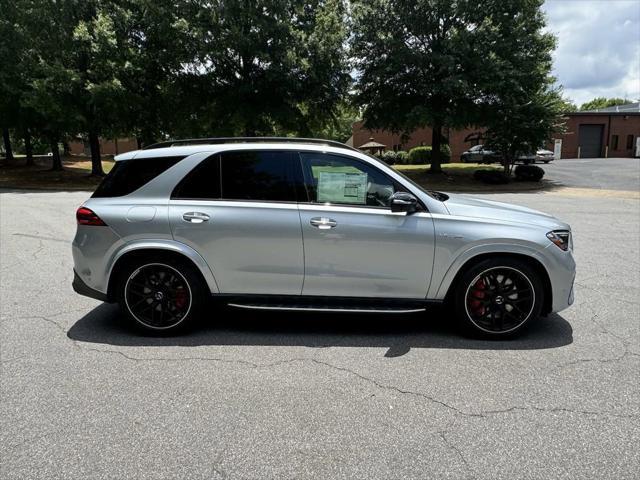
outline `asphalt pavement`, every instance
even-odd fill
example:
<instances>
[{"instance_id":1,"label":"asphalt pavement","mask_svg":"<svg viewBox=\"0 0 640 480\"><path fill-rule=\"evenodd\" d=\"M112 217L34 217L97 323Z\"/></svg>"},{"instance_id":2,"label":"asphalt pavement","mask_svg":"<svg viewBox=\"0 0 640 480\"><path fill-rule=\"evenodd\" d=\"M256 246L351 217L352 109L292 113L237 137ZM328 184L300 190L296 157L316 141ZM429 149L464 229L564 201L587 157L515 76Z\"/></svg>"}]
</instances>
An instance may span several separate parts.
<instances>
[{"instance_id":1,"label":"asphalt pavement","mask_svg":"<svg viewBox=\"0 0 640 480\"><path fill-rule=\"evenodd\" d=\"M258 314L230 310L214 313L198 331L178 338L142 338L125 325L116 308L75 294L71 291L72 267L70 244L75 228L74 210L89 194L80 192L0 193L1 335L0 476L5 479L42 479L323 478L636 479L640 471L640 201L625 194L604 197L553 192L491 195L493 199L517 203L552 213L573 225L577 265L576 303L566 311L541 319L516 341L492 342L460 338L451 327L448 313L441 311L401 317L321 314Z\"/></svg>"},{"instance_id":2,"label":"asphalt pavement","mask_svg":"<svg viewBox=\"0 0 640 480\"><path fill-rule=\"evenodd\" d=\"M640 158L593 158L591 159L560 159L547 164L536 164L544 169L546 173L545 177L555 182L572 187L635 191L640 191Z\"/></svg>"}]
</instances>

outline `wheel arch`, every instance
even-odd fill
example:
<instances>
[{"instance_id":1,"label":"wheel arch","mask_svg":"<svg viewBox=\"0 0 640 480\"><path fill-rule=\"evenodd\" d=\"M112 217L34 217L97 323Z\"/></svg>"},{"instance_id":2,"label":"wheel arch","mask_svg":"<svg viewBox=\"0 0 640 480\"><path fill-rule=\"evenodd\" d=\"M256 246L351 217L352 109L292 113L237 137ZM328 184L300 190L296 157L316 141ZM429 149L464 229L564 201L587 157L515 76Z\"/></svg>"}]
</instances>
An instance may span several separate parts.
<instances>
[{"instance_id":1,"label":"wheel arch","mask_svg":"<svg viewBox=\"0 0 640 480\"><path fill-rule=\"evenodd\" d=\"M544 301L542 309L543 314L547 314L552 311L553 299L552 287L549 274L543 263L539 259L534 256L523 253L494 251L496 252L488 252L480 253L469 258L457 269L449 282L445 285L446 277L440 287L440 292L446 287L446 292L444 296L445 303L449 303L457 284L464 272L473 266L487 259L498 257L506 257L519 260L531 266L539 275L543 285L544 297Z\"/></svg>"},{"instance_id":2,"label":"wheel arch","mask_svg":"<svg viewBox=\"0 0 640 480\"><path fill-rule=\"evenodd\" d=\"M203 281L212 293L218 293L219 291L215 278L210 268L204 259L194 250L186 245L175 242L169 242L163 241L162 243L144 242L128 245L117 253L112 259L110 263L108 278L107 297L108 301L115 301L115 280L124 267L132 261L142 258L154 257L156 259L169 258L173 258L189 262L200 274Z\"/></svg>"}]
</instances>

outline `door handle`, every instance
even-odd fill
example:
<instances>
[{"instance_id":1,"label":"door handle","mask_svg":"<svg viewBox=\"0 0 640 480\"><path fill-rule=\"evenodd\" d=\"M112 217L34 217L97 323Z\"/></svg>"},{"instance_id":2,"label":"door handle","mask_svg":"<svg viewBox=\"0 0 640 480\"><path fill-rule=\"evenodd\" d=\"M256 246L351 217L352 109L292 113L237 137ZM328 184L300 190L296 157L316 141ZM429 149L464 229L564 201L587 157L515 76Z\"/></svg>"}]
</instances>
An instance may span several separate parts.
<instances>
[{"instance_id":1,"label":"door handle","mask_svg":"<svg viewBox=\"0 0 640 480\"><path fill-rule=\"evenodd\" d=\"M337 222L332 219L324 217L315 217L310 220L311 225L322 230L330 229L337 226Z\"/></svg>"},{"instance_id":2,"label":"door handle","mask_svg":"<svg viewBox=\"0 0 640 480\"><path fill-rule=\"evenodd\" d=\"M186 212L188 213L184 213L182 217L184 221L186 221L192 223L196 223L196 224L205 222L209 220L210 216L204 213L200 212Z\"/></svg>"}]
</instances>

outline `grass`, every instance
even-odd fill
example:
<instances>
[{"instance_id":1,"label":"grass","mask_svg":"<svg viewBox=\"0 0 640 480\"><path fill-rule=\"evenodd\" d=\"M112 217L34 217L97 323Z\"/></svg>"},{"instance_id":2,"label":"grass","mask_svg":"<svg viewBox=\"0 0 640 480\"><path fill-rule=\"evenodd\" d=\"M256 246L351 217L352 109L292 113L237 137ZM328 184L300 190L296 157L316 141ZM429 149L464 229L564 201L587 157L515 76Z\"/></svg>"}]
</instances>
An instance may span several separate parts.
<instances>
[{"instance_id":1,"label":"grass","mask_svg":"<svg viewBox=\"0 0 640 480\"><path fill-rule=\"evenodd\" d=\"M539 182L518 182L514 181L505 185L488 185L473 179L473 173L478 169L501 170L503 166L497 165L470 163L451 163L442 165L443 174L429 174L430 165L395 165L394 168L410 178L421 186L427 189L463 193L467 192L488 193L531 191L543 190L553 187L552 183L546 180Z\"/></svg>"}]
</instances>

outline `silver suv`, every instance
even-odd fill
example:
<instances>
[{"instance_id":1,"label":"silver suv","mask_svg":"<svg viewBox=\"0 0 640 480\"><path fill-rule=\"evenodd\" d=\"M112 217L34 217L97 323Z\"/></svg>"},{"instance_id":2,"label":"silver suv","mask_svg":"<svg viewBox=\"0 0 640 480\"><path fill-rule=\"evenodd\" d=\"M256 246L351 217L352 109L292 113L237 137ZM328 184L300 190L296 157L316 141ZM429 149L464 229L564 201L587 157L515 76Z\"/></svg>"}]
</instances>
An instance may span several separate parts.
<instances>
[{"instance_id":1,"label":"silver suv","mask_svg":"<svg viewBox=\"0 0 640 480\"><path fill-rule=\"evenodd\" d=\"M471 333L500 338L516 333L540 315L567 308L573 301L574 264L570 226L549 215L523 207L424 190L386 164L340 143L320 140L279 138L172 141L117 156L115 166L93 194L77 211L77 233L73 242L75 291L103 301L119 303L128 319L147 332L174 333L201 317L212 316L213 297L235 308L333 312L340 311L395 314L425 310L429 305L446 303L461 326Z\"/></svg>"}]
</instances>

